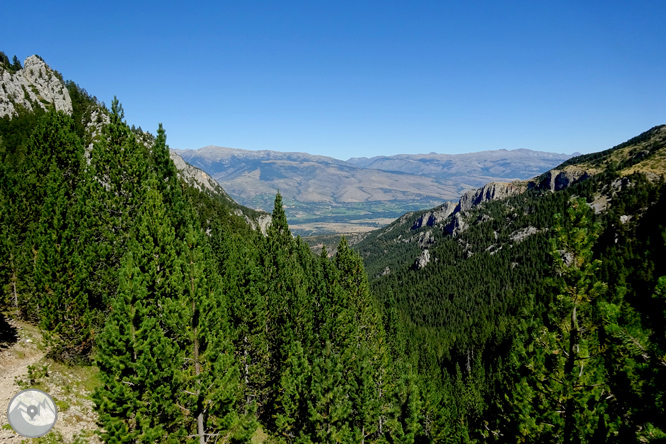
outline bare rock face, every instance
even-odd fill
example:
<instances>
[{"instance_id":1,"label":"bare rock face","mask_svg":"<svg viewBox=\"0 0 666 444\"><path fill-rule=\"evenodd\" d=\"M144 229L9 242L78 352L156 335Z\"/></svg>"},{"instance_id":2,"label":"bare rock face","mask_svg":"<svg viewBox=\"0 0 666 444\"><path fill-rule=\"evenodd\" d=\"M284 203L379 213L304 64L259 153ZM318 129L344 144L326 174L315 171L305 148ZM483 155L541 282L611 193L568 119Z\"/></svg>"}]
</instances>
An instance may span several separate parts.
<instances>
[{"instance_id":1,"label":"bare rock face","mask_svg":"<svg viewBox=\"0 0 666 444\"><path fill-rule=\"evenodd\" d=\"M272 221L272 216L269 214L263 214L265 215L260 215L257 219L257 225L260 231L263 235L267 235L267 230Z\"/></svg>"},{"instance_id":2,"label":"bare rock face","mask_svg":"<svg viewBox=\"0 0 666 444\"><path fill-rule=\"evenodd\" d=\"M432 230L428 230L426 231L421 233L418 239L418 243L420 247L424 247L432 244L436 241L433 235Z\"/></svg>"},{"instance_id":3,"label":"bare rock face","mask_svg":"<svg viewBox=\"0 0 666 444\"><path fill-rule=\"evenodd\" d=\"M444 228L444 230L451 234L453 238L454 237L463 232L468 228L468 224L465 221L460 213L456 213L451 219L448 224Z\"/></svg>"},{"instance_id":4,"label":"bare rock face","mask_svg":"<svg viewBox=\"0 0 666 444\"><path fill-rule=\"evenodd\" d=\"M189 183L200 190L207 190L213 192L226 194L215 180L205 172L185 162L179 155L172 151L171 150L170 156L180 176L184 178Z\"/></svg>"},{"instance_id":5,"label":"bare rock face","mask_svg":"<svg viewBox=\"0 0 666 444\"><path fill-rule=\"evenodd\" d=\"M266 214L259 216L256 221L252 219L243 213L240 209L236 209L234 212L235 215L243 217L246 223L250 226L252 230L259 230L265 237L267 234L267 230L272 220L271 215Z\"/></svg>"},{"instance_id":6,"label":"bare rock face","mask_svg":"<svg viewBox=\"0 0 666 444\"><path fill-rule=\"evenodd\" d=\"M489 201L501 199L517 194L522 193L526 188L523 183L515 182L510 183L496 182L491 182L476 190L471 190L462 195L460 202L460 211L466 211L479 204Z\"/></svg>"},{"instance_id":7,"label":"bare rock face","mask_svg":"<svg viewBox=\"0 0 666 444\"><path fill-rule=\"evenodd\" d=\"M415 221L411 229L416 229L420 228L424 226L432 226L437 224L445 220L449 216L454 213L457 207L457 203L449 201L424 214Z\"/></svg>"},{"instance_id":8,"label":"bare rock face","mask_svg":"<svg viewBox=\"0 0 666 444\"><path fill-rule=\"evenodd\" d=\"M558 191L566 188L574 184L590 177L589 173L581 169L572 168L568 168L564 170L558 170L554 169L548 172L543 180L538 185L539 188L544 188L553 191Z\"/></svg>"},{"instance_id":9,"label":"bare rock face","mask_svg":"<svg viewBox=\"0 0 666 444\"><path fill-rule=\"evenodd\" d=\"M515 231L510 235L510 239L515 243L519 243L521 242L530 236L535 234L539 232L539 230L533 226L529 226L523 229Z\"/></svg>"},{"instance_id":10,"label":"bare rock face","mask_svg":"<svg viewBox=\"0 0 666 444\"><path fill-rule=\"evenodd\" d=\"M418 259L415 262L414 266L417 270L420 269L424 268L430 261L430 254L428 249L424 249Z\"/></svg>"},{"instance_id":11,"label":"bare rock face","mask_svg":"<svg viewBox=\"0 0 666 444\"><path fill-rule=\"evenodd\" d=\"M13 73L3 67L0 67L0 113L0 117L7 116L13 117L18 114L17 108L21 106L33 112L36 106L46 110L50 106L69 114L72 114L72 105L69 93L59 75L54 71L38 56L32 55L25 60L23 69Z\"/></svg>"}]
</instances>

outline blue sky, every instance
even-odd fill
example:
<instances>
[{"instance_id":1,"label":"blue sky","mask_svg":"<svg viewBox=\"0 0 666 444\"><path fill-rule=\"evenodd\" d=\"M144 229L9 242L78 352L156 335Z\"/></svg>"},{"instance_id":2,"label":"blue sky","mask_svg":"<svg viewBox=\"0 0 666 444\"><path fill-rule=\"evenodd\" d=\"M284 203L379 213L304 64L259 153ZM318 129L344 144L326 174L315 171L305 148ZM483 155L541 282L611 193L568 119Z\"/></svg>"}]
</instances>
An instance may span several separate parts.
<instances>
[{"instance_id":1,"label":"blue sky","mask_svg":"<svg viewBox=\"0 0 666 444\"><path fill-rule=\"evenodd\" d=\"M197 148L208 145L287 151L301 151L341 158L408 153L456 153L494 149L525 148L557 152L591 152L608 148L666 121L666 2L657 1L393 1L162 1L156 2L25 1L2 2L1 50L22 59L36 52L68 79L72 79L108 105L115 94L123 104L128 122L153 132L162 121L172 148Z\"/></svg>"}]
</instances>

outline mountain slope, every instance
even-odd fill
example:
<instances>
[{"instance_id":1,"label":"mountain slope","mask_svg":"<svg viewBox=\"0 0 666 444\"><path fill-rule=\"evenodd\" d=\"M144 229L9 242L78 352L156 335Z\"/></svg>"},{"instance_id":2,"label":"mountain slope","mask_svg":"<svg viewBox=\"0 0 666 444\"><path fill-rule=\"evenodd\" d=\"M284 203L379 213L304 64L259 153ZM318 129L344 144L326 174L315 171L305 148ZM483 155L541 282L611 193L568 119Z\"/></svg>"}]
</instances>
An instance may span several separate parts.
<instances>
[{"instance_id":1,"label":"mountain slope","mask_svg":"<svg viewBox=\"0 0 666 444\"><path fill-rule=\"evenodd\" d=\"M167 147L165 130L159 128L155 137L127 124L119 101L113 99L106 126L101 112L101 132L91 135L95 125L77 125L79 109L70 116L62 112L19 112L18 116L0 118L0 280L0 336L17 336L4 327L2 313L8 309L42 328L49 348L45 354L74 368L93 362L99 369L91 376L97 383L92 395L83 397L97 411L97 418L72 405L72 418L85 415L97 424L103 442L204 442L211 437L222 437L220 442L256 442L259 422L274 442L318 441L337 442L402 441L412 419L401 413L419 405L409 399L413 384L391 384L404 373L389 360L380 314L370 293L360 258L342 243L336 260L313 256L305 243L291 235L279 193L275 199L273 215L266 237L251 231L243 219L234 215L208 176L192 167L177 171ZM27 368L30 379L45 384L63 410L73 397L56 391L50 380L37 376L47 369ZM52 431L42 442L70 441L74 437ZM202 181L183 187L187 175ZM73 426L81 429L86 421L78 419Z\"/></svg>"},{"instance_id":2,"label":"mountain slope","mask_svg":"<svg viewBox=\"0 0 666 444\"><path fill-rule=\"evenodd\" d=\"M529 391L510 396L519 387L529 387L527 376L542 369L545 375L562 346L555 348L545 362L523 360L545 347L544 331L558 332L561 324L567 326L566 308L567 294L557 287L563 283L551 250L556 227L578 198L586 200L590 217L601 225L593 250L596 265L589 271L605 290L577 318L594 324L581 333L581 338L600 332L606 368L599 383L614 397L603 408L617 427L607 438L619 442L651 442L649 437L637 439L648 421L657 426L662 410L634 400L664 392L658 388L649 394L635 387L660 385L656 379L663 368L659 357L663 351L663 303L651 295L658 294L658 277L666 275L666 233L662 215L666 213L666 171L663 161L666 151L666 126L658 126L627 142L601 153L577 157L530 181L490 184L468 193L457 203L450 203L428 210L406 214L385 228L371 232L354 247L363 258L374 294L380 299L390 320L409 344L409 352L405 352L424 379L422 390L431 394L432 415L445 404L460 417L466 418L462 425L442 425L443 434L466 433L484 442L485 433L520 438L520 414L531 407L518 407L521 398L529 404ZM643 348L641 353L627 351L620 338ZM545 436L531 430L533 442L548 440ZM558 250L564 264L570 261L567 250ZM607 318L609 303L617 313L615 318ZM534 416L534 421L548 423L553 418ZM634 411L621 419L618 411ZM583 229L592 230L591 220ZM601 427L597 433L611 433ZM588 373L581 365L580 374Z\"/></svg>"},{"instance_id":3,"label":"mountain slope","mask_svg":"<svg viewBox=\"0 0 666 444\"><path fill-rule=\"evenodd\" d=\"M566 161L557 167L528 181L500 182L489 183L478 189L467 191L457 203L447 202L435 208L405 214L385 228L372 232L356 247L361 251L375 239L381 238L383 242L414 242L418 231L432 226L432 233L454 237L476 221L471 219L472 215L483 211L475 207L488 202L502 200L531 191L530 196L548 196L543 192L554 192L564 190L576 183L583 182L600 174L613 175L617 179L636 173L641 173L655 183L666 171L666 124L653 128L626 142L603 152L579 156ZM592 197L590 203L597 212L605 211L610 208L614 191L620 184L599 189ZM598 205L602 202L607 205L602 208Z\"/></svg>"},{"instance_id":4,"label":"mountain slope","mask_svg":"<svg viewBox=\"0 0 666 444\"><path fill-rule=\"evenodd\" d=\"M109 111L83 89L72 82L64 82L61 74L51 68L38 55L27 57L22 68L8 64L8 58L2 53L0 57L0 119L4 118L2 129L9 128L11 119L25 113L39 113L53 109L64 112L73 116L89 151L101 132L102 126L108 123ZM187 163L175 153L171 153L171 157L182 179L191 186L229 209L236 216L243 218L253 229L257 228L264 232L271 218L268 213L251 209L237 203L226 193L222 187L203 171ZM150 147L154 141L154 136L147 132L134 128L135 135L146 147ZM13 137L5 131L4 137Z\"/></svg>"}]
</instances>

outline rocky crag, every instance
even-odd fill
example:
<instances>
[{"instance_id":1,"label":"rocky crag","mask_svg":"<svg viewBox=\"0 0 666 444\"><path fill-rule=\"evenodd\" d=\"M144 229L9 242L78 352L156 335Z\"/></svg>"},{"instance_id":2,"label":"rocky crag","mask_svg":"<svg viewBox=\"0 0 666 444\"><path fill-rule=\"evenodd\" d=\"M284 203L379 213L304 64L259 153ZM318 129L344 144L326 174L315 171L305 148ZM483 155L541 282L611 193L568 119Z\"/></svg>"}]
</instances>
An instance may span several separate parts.
<instances>
[{"instance_id":1,"label":"rocky crag","mask_svg":"<svg viewBox=\"0 0 666 444\"><path fill-rule=\"evenodd\" d=\"M4 64L0 64L0 82L2 86L0 90L0 116L16 116L20 107L32 111L39 107L45 110L51 108L72 114L72 104L70 96L61 75L52 69L37 55L32 55L25 60L23 68L14 72Z\"/></svg>"}]
</instances>

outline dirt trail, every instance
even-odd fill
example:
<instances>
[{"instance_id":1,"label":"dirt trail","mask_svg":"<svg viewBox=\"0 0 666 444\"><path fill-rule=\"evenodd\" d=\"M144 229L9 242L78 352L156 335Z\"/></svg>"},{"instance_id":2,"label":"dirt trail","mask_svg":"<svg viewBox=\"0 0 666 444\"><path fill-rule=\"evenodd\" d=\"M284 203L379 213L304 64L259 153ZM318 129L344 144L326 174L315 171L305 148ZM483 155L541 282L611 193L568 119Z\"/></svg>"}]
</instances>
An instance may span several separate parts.
<instances>
[{"instance_id":1,"label":"dirt trail","mask_svg":"<svg viewBox=\"0 0 666 444\"><path fill-rule=\"evenodd\" d=\"M7 430L8 423L7 416L7 411L8 405L13 396L22 389L16 383L16 378L26 378L28 374L28 365L34 365L44 357L44 353L38 349L30 335L22 335L22 328L15 322L9 320L9 325L18 330L19 340L7 348L0 349L0 443L20 443L23 438L18 435L11 429Z\"/></svg>"},{"instance_id":2,"label":"dirt trail","mask_svg":"<svg viewBox=\"0 0 666 444\"><path fill-rule=\"evenodd\" d=\"M17 341L4 348L0 348L0 444L28 442L32 441L15 433L8 424L7 415L8 404L14 395L23 389L17 383L17 379L25 386L29 383L29 366L35 366L39 369L47 368L47 374L36 372L36 387L47 391L54 399L58 405L58 419L51 434L56 434L54 442L73 443L99 443L99 438L92 433L96 428L96 418L89 392L85 387L87 367L69 367L55 363L46 357L39 330L33 326L9 318L8 323L16 331Z\"/></svg>"}]
</instances>

